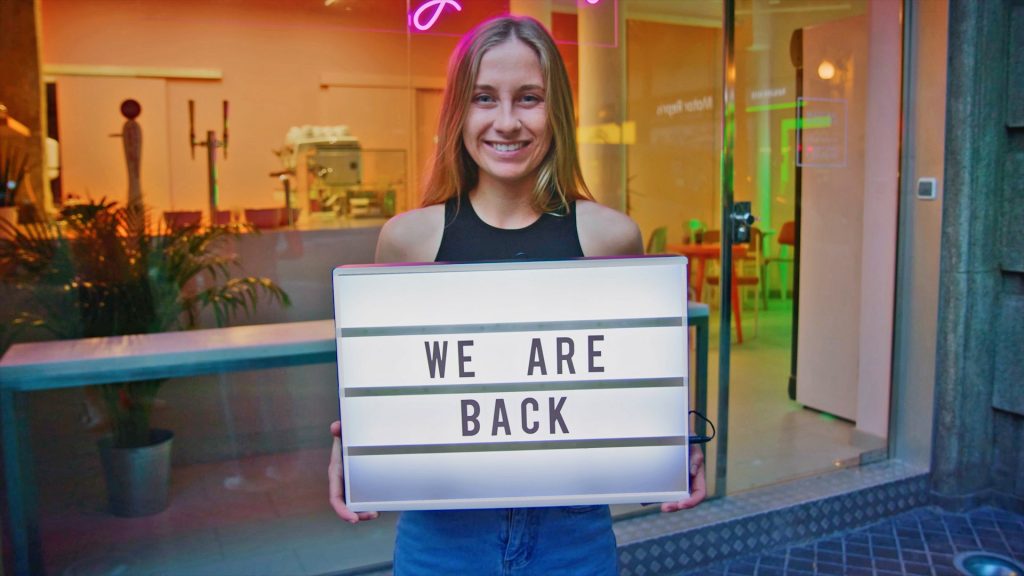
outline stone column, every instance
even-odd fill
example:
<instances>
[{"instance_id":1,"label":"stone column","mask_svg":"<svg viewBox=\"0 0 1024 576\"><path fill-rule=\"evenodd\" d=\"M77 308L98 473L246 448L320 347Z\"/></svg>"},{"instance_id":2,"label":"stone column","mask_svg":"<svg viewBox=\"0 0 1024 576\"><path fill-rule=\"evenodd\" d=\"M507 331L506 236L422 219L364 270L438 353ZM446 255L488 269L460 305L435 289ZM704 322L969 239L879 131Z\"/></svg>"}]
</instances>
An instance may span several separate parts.
<instances>
[{"instance_id":1,"label":"stone column","mask_svg":"<svg viewBox=\"0 0 1024 576\"><path fill-rule=\"evenodd\" d=\"M999 199L1006 153L1006 130L1005 125L1008 15L1010 0L951 0L949 7L948 69L942 241L932 471L932 490L940 504L953 508L965 508L977 505L992 486L994 353L998 333L993 328L999 305L1000 270L997 255Z\"/></svg>"}]
</instances>

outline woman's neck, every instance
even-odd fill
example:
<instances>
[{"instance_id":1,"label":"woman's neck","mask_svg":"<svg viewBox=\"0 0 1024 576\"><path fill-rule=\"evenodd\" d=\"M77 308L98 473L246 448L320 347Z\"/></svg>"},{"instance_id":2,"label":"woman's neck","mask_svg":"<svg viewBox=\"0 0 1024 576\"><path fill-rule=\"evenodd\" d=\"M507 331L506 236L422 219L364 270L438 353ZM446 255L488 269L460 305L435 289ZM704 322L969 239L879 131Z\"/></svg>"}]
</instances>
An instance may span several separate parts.
<instances>
[{"instance_id":1,"label":"woman's neck","mask_svg":"<svg viewBox=\"0 0 1024 576\"><path fill-rule=\"evenodd\" d=\"M524 228L537 220L542 215L532 206L532 184L512 187L488 185L483 181L468 194L475 213L486 223L497 228L510 229Z\"/></svg>"}]
</instances>

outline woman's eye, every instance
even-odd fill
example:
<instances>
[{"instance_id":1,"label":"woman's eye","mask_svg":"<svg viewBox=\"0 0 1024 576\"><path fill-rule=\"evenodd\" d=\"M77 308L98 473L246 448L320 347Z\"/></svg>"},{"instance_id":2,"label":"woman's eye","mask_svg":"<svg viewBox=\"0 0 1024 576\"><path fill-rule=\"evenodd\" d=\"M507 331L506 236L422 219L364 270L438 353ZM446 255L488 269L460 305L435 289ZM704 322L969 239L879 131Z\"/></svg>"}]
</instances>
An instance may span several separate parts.
<instances>
[{"instance_id":1,"label":"woman's eye","mask_svg":"<svg viewBox=\"0 0 1024 576\"><path fill-rule=\"evenodd\" d=\"M493 103L495 100L491 95L487 94L478 94L473 97L473 103L486 104Z\"/></svg>"},{"instance_id":2,"label":"woman's eye","mask_svg":"<svg viewBox=\"0 0 1024 576\"><path fill-rule=\"evenodd\" d=\"M534 94L527 94L521 97L521 101L526 104L536 104L542 102L541 96Z\"/></svg>"}]
</instances>

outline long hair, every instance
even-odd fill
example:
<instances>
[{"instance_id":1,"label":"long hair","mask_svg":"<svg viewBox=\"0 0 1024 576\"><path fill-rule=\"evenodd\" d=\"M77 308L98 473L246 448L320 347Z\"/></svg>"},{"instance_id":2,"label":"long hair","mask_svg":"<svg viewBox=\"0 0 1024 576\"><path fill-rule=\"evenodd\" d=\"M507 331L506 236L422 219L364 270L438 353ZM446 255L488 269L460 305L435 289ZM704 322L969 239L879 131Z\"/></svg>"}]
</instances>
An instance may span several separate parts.
<instances>
[{"instance_id":1,"label":"long hair","mask_svg":"<svg viewBox=\"0 0 1024 576\"><path fill-rule=\"evenodd\" d=\"M534 208L541 212L567 213L573 200L593 199L584 181L577 154L572 93L565 66L552 38L539 22L529 17L504 16L483 22L463 37L450 58L438 129L438 140L422 204L428 206L442 203L474 188L479 180L479 168L466 150L462 133L482 57L486 51L513 38L520 40L535 52L539 61L545 84L547 119L551 134L550 146L538 169L538 175L531 201Z\"/></svg>"}]
</instances>

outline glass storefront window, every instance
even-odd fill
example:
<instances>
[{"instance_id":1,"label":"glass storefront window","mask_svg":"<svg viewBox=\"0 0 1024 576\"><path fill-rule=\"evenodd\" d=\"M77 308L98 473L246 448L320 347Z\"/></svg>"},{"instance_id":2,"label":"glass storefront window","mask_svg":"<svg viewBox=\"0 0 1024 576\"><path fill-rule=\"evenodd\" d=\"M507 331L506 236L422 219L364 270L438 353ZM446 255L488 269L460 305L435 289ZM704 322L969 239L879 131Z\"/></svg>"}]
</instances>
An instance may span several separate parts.
<instances>
[{"instance_id":1,"label":"glass storefront window","mask_svg":"<svg viewBox=\"0 0 1024 576\"><path fill-rule=\"evenodd\" d=\"M41 0L42 70L49 88L50 135L59 145L60 171L50 183L59 208L92 199L128 200L125 158L123 100L141 103L141 194L153 217L170 222L184 213L209 221L212 197L225 220L263 229L233 242L247 274L270 277L292 296L290 309L260 308L249 323L292 322L332 318L329 272L336 265L372 262L378 229L390 216L417 207L434 144L447 60L460 35L482 20L509 12L533 15L550 25L567 65L574 92L582 168L596 199L635 218L646 241L662 230L666 252L720 245L722 224L723 2L714 0L462 0L460 11L443 2L417 16L422 0ZM753 241L736 253L737 298L722 294L718 252L691 258L691 280L701 264L703 281L691 285L690 298L711 304L710 415L717 413L720 357L729 361L729 427L717 430L729 447L725 486L711 486L718 494L738 492L883 456L888 432L900 92L900 7L893 1L740 0L735 5L735 99L733 200L750 202L758 220ZM32 393L27 404L45 564L48 572L168 571L277 565L282 572L316 574L380 565L389 561L395 515L352 528L335 517L326 499L327 427L336 417L336 379L328 363L175 379L162 385L155 420L176 431L170 507L160 515L128 521L108 514L95 439L94 392L79 388ZM0 319L13 319L19 303L5 298ZM732 306L731 326L718 322L720 306ZM619 517L641 514L638 506L616 507ZM731 332L732 345L720 350L718 333ZM713 442L708 448L709 472L716 468Z\"/></svg>"}]
</instances>

